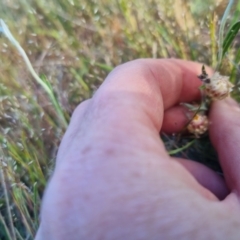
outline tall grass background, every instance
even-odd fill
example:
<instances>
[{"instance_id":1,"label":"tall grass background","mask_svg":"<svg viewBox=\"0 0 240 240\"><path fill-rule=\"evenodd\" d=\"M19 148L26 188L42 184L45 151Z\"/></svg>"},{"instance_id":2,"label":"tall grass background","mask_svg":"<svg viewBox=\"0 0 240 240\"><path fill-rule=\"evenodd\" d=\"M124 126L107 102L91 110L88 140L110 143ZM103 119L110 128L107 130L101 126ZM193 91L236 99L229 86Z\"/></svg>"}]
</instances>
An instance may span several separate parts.
<instances>
[{"instance_id":1,"label":"tall grass background","mask_svg":"<svg viewBox=\"0 0 240 240\"><path fill-rule=\"evenodd\" d=\"M61 112L57 111L47 92L42 87L31 75L22 57L12 43L2 34L0 38L0 172L1 179L0 196L0 239L33 239L39 224L39 211L42 195L48 179L52 172L58 147L66 127L62 117L68 122L75 107L82 101L92 96L109 72L116 66L124 62L139 58L167 58L172 57L197 61L216 67L218 59L218 40L219 24L227 5L227 1L221 0L210 0L206 1L194 0L189 1L177 0L166 1L162 0L98 0L54 0L50 1L42 0L2 0L0 4L0 18L4 20L10 30L28 56L33 67L40 78L51 90ZM184 139L176 142L173 136L163 136L170 154L181 154L186 157L197 156L196 159L205 163L217 171L221 171L218 165L216 156L207 137L199 139ZM227 55L222 62L220 72L231 76L231 81L235 82L238 77L237 67L240 57L238 35ZM233 23L239 20L240 4L236 0L234 6L227 19L226 32ZM239 101L239 94L233 96Z\"/></svg>"}]
</instances>

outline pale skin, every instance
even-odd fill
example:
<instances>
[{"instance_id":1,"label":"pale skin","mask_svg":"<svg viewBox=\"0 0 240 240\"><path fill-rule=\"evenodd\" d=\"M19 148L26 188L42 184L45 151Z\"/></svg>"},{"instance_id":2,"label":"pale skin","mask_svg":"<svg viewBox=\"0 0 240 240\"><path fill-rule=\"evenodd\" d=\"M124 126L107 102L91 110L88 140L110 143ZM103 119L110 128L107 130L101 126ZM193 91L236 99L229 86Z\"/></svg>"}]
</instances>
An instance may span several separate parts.
<instances>
[{"instance_id":1,"label":"pale skin","mask_svg":"<svg viewBox=\"0 0 240 240\"><path fill-rule=\"evenodd\" d=\"M160 131L171 133L181 130L187 120L184 108L176 106L181 102L191 102L200 98L198 87L202 84L197 77L201 72L202 64L172 59L149 60L136 60L122 65L113 70L92 98L79 105L73 115L69 126L60 146L55 169L44 196L41 213L41 224L35 240L79 240L83 239L94 240L115 240L204 239L240 239L240 159L239 155L240 143L240 110L238 104L230 98L220 101L216 101L211 105L210 118L211 123L209 131L211 140L218 153L220 163L223 169L225 180L208 168L200 164L188 160L171 158L167 153L159 136ZM207 73L212 71L207 67Z\"/></svg>"}]
</instances>

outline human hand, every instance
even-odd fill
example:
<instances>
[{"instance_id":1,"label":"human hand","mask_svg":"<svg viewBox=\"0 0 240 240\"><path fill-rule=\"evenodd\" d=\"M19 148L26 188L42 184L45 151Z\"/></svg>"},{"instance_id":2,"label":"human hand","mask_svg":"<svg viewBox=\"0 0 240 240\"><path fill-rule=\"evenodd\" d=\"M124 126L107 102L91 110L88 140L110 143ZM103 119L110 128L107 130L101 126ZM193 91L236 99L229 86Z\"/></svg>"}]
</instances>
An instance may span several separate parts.
<instances>
[{"instance_id":1,"label":"human hand","mask_svg":"<svg viewBox=\"0 0 240 240\"><path fill-rule=\"evenodd\" d=\"M48 186L44 197L41 215L41 223L36 240L61 239L75 240L86 239L123 240L184 239L240 239L240 202L239 198L240 190L240 164L239 153L240 131L239 122L240 112L236 103L230 99L214 102L211 108L210 117L210 137L218 153L226 181L209 169L201 164L182 159L177 159L169 157L159 136L159 131L172 132L178 132L187 121L183 107L177 106L181 102L190 102L201 98L198 88L201 84L197 76L201 71L201 65L197 63L171 59L161 60L134 60L122 65L113 70L91 100L84 101L75 111L69 127L62 141L58 154L55 171Z\"/></svg>"}]
</instances>

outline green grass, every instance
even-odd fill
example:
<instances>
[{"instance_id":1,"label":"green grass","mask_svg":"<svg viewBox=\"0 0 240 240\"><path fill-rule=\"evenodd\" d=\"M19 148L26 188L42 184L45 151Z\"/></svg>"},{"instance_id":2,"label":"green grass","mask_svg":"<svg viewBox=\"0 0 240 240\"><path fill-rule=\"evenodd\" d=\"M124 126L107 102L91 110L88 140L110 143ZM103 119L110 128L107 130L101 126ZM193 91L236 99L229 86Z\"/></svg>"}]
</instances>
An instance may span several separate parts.
<instances>
[{"instance_id":1,"label":"green grass","mask_svg":"<svg viewBox=\"0 0 240 240\"><path fill-rule=\"evenodd\" d=\"M191 1L187 4L181 4L181 1L147 0L122 0L116 1L106 0L94 1L54 0L50 1L40 0L23 0L18 2L11 0L3 0L0 4L0 18L5 21L14 36L26 52L35 70L43 81L48 85L57 102L60 114L50 97L39 82L35 81L17 50L3 35L0 39L0 155L1 162L0 215L0 239L33 239L38 226L38 217L41 197L48 178L52 171L58 146L66 127L61 114L68 122L75 107L82 101L90 97L99 86L110 71L116 66L124 62L139 58L149 58L174 57L191 60L199 61L214 67L217 63L218 20L221 18L226 7L225 0L218 6L206 4L199 0ZM207 137L200 139L184 138L176 142L173 137L169 136L165 138L167 148L173 153L200 159L203 155L206 163L219 172L217 160ZM233 67L233 62L236 66L240 59L240 54L233 46L228 53L228 60L224 58L220 72L231 74L231 78L234 82L238 73ZM227 24L236 23L240 7L238 3ZM206 155L206 149L211 149L213 153Z\"/></svg>"}]
</instances>

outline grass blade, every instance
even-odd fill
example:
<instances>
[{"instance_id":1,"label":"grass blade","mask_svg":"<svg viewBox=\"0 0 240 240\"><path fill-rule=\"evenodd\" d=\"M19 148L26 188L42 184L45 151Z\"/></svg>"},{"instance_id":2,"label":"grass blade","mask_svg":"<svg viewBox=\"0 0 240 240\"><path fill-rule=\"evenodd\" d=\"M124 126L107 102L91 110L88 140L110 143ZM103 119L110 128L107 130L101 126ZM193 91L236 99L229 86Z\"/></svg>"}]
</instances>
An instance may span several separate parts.
<instances>
[{"instance_id":1,"label":"grass blade","mask_svg":"<svg viewBox=\"0 0 240 240\"><path fill-rule=\"evenodd\" d=\"M233 25L229 30L224 40L223 45L223 57L225 54L228 50L237 34L240 28L240 21L239 21L234 24Z\"/></svg>"},{"instance_id":2,"label":"grass blade","mask_svg":"<svg viewBox=\"0 0 240 240\"><path fill-rule=\"evenodd\" d=\"M37 82L37 83L41 85L44 90L45 90L53 104L58 115L64 127L66 128L68 124L63 112L56 98L55 97L53 92L51 88L48 87L50 86L40 78L37 74L33 68L31 63L27 55L24 50L19 43L13 36L5 23L1 18L0 20L0 32L4 33L5 35L9 40L17 49L24 60L30 72L34 78Z\"/></svg>"},{"instance_id":3,"label":"grass blade","mask_svg":"<svg viewBox=\"0 0 240 240\"><path fill-rule=\"evenodd\" d=\"M9 224L10 225L11 237L12 240L17 240L14 228L13 220L11 211L10 202L9 196L6 183L6 179L4 179L8 176L5 176L4 165L2 157L0 160L0 173L2 186L5 198L6 205L8 218Z\"/></svg>"},{"instance_id":4,"label":"grass blade","mask_svg":"<svg viewBox=\"0 0 240 240\"><path fill-rule=\"evenodd\" d=\"M13 239L12 238L7 225L5 219L0 212L0 223L2 223L4 231L5 231L5 239L9 240ZM2 229L1 230L1 234L3 234Z\"/></svg>"},{"instance_id":5,"label":"grass blade","mask_svg":"<svg viewBox=\"0 0 240 240\"><path fill-rule=\"evenodd\" d=\"M218 47L219 45L218 59L218 63L216 67L216 71L220 68L223 56L223 50L224 34L224 30L227 20L228 17L231 9L234 2L234 0L230 0L226 9L222 18L219 31L219 40Z\"/></svg>"}]
</instances>

